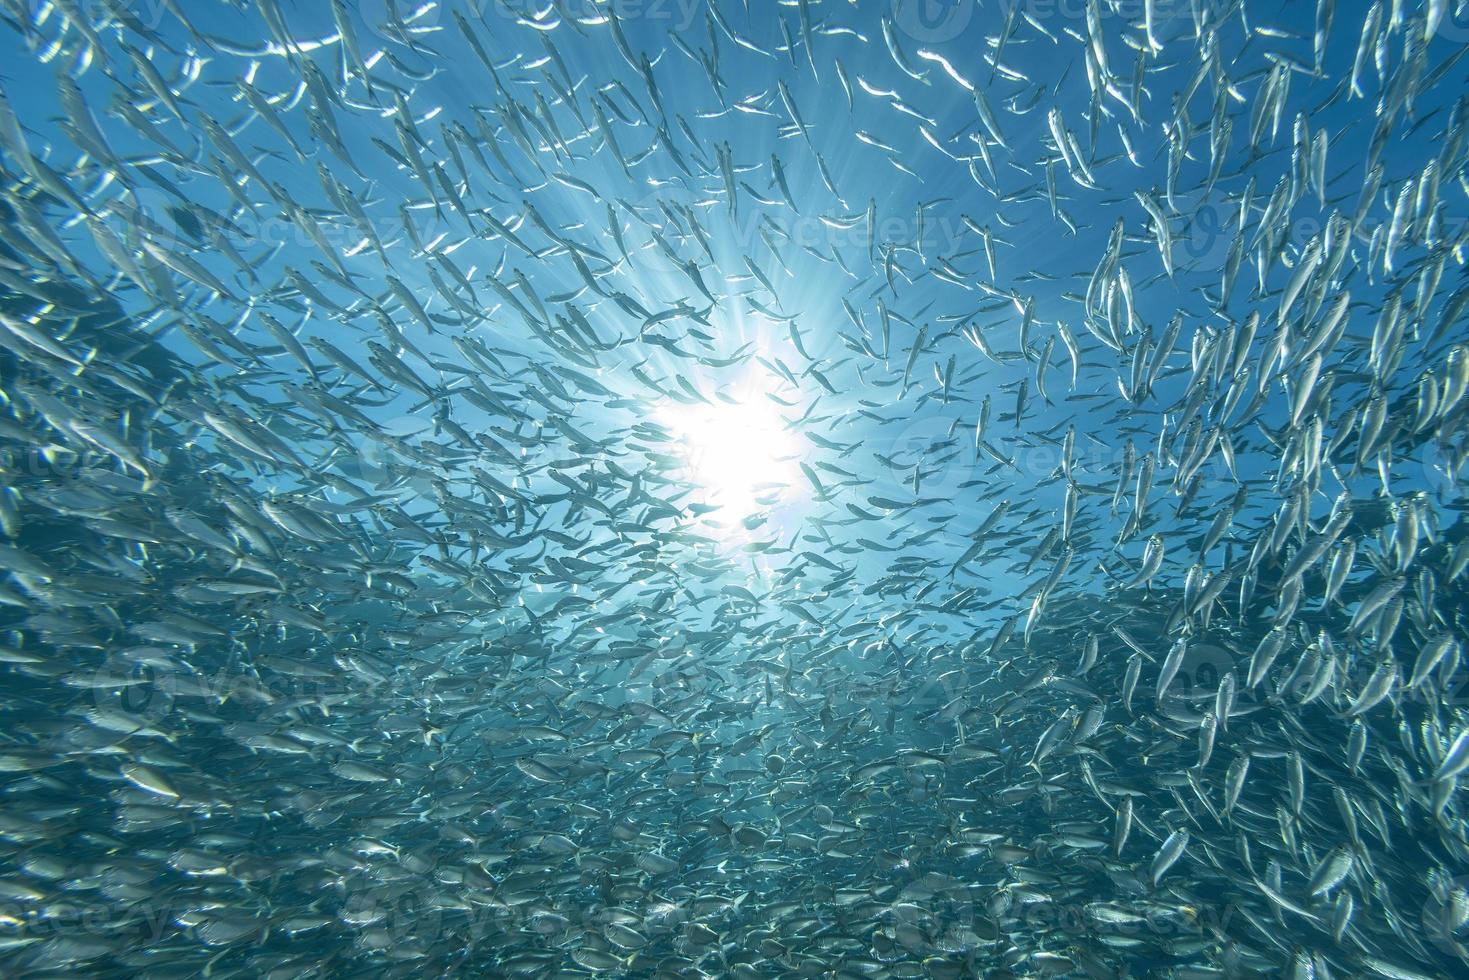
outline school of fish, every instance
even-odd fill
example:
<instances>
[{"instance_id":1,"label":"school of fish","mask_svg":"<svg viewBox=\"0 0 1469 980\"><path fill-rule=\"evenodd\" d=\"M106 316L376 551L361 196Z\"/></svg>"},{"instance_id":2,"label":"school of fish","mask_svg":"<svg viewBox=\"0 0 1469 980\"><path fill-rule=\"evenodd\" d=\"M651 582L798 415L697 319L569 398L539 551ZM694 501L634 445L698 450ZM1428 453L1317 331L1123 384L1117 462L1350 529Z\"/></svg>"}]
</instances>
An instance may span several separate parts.
<instances>
[{"instance_id":1,"label":"school of fish","mask_svg":"<svg viewBox=\"0 0 1469 980\"><path fill-rule=\"evenodd\" d=\"M1469 2L1216 0L718 0L0 0L0 974L8 978L606 977L689 978L1430 978L1468 975L1469 531L1461 477L1469 447ZM694 420L725 419L701 446Z\"/></svg>"}]
</instances>

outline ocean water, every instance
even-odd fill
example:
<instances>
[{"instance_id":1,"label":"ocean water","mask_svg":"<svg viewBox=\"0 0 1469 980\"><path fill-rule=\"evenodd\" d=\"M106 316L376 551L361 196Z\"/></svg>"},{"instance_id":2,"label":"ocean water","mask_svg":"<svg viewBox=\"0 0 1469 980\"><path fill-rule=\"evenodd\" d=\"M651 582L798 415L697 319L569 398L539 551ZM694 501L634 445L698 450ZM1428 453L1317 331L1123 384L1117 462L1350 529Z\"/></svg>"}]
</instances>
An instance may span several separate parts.
<instances>
[{"instance_id":1,"label":"ocean water","mask_svg":"<svg viewBox=\"0 0 1469 980\"><path fill-rule=\"evenodd\" d=\"M0 976L137 977L1458 977L1469 971L1469 860L1459 779L1469 766L1465 500L1468 7L1460 0L1267 4L1216 0L886 0L882 2L2 0L0 36Z\"/></svg>"}]
</instances>

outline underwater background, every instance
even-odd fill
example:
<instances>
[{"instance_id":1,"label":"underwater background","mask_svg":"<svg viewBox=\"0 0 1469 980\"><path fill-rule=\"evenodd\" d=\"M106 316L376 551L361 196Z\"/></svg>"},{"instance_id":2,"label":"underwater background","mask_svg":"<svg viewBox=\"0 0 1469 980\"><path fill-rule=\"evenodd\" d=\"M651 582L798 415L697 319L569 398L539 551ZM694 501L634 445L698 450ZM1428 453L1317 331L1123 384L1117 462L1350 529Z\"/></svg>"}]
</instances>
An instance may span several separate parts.
<instances>
[{"instance_id":1,"label":"underwater background","mask_svg":"<svg viewBox=\"0 0 1469 980\"><path fill-rule=\"evenodd\" d=\"M1469 858L1459 780L1469 764L1464 468L1469 359L1466 3L1155 0L797 0L503 0L0 0L0 973L7 977L1388 977L1455 977L1469 969Z\"/></svg>"}]
</instances>

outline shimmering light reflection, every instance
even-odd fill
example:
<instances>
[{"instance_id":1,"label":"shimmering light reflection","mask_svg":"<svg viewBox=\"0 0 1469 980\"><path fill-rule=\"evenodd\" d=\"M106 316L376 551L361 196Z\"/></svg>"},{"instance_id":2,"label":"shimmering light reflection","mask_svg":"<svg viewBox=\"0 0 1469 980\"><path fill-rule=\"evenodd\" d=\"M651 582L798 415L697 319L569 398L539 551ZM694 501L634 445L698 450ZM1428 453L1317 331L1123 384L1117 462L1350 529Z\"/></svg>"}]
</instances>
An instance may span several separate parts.
<instances>
[{"instance_id":1,"label":"shimmering light reflection","mask_svg":"<svg viewBox=\"0 0 1469 980\"><path fill-rule=\"evenodd\" d=\"M717 516L722 523L743 520L794 490L802 479L798 466L801 446L787 428L776 406L757 393L734 401L704 406L681 406L661 412L660 422L680 438L687 463L687 478L702 491L702 502L719 508Z\"/></svg>"}]
</instances>

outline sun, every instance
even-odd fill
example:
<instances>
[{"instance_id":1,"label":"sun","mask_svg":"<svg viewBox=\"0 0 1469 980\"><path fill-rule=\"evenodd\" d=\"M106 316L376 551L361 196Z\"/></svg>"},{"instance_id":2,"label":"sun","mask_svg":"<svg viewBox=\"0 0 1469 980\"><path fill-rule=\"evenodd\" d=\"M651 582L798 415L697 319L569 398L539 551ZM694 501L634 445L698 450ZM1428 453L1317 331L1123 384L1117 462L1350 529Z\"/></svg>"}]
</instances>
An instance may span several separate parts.
<instances>
[{"instance_id":1,"label":"sun","mask_svg":"<svg viewBox=\"0 0 1469 980\"><path fill-rule=\"evenodd\" d=\"M799 483L800 446L776 407L763 397L755 394L714 404L671 408L660 412L660 421L679 439L688 481L701 491L702 502L718 509L718 518L722 521L741 521L787 497Z\"/></svg>"}]
</instances>

